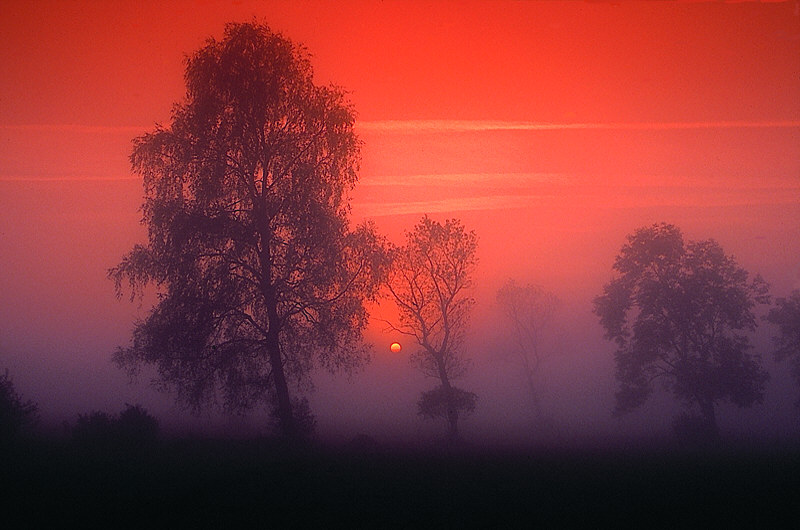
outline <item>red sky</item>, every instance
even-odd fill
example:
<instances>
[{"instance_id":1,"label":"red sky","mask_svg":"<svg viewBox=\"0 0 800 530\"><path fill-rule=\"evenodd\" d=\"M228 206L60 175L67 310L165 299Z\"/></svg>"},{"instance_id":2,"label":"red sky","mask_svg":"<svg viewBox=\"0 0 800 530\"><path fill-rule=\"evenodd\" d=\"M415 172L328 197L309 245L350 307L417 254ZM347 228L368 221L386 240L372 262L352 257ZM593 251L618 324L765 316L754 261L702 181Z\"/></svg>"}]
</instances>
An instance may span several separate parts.
<instances>
[{"instance_id":1,"label":"red sky","mask_svg":"<svg viewBox=\"0 0 800 530\"><path fill-rule=\"evenodd\" d=\"M113 386L124 380L107 360L115 345L125 343L136 308L115 300L104 271L144 235L137 223L141 189L127 166L131 138L168 119L171 105L183 95L182 57L198 48L209 35L220 36L225 22L259 19L311 50L317 81L345 86L357 110L364 147L361 181L353 195L355 216L372 218L395 240L424 213L459 218L481 238L474 349L480 367L493 340L493 291L506 276L543 284L569 301L572 317L586 333L561 345L568 359L552 368L585 392L585 401L602 401L614 392L608 361L612 348L602 342L588 304L610 276L612 260L627 234L647 222L668 221L679 225L691 239L715 238L750 271L762 273L779 296L800 285L800 12L798 2L376 2L5 2L0 3L0 262L0 366L10 366L21 388L62 417L92 408L121 408L124 401L153 399L142 388ZM422 377L404 363L378 356L369 378L393 371L390 385L413 384ZM414 403L413 391L396 403L375 385L370 387L377 404L395 411ZM324 381L317 395L341 397L353 383ZM484 378L473 381L486 396L498 389ZM555 408L568 409L572 401L553 399ZM77 396L70 387L80 380L84 392ZM567 372L568 365L582 365L584 372ZM392 342L375 330L376 342ZM412 409L404 421L416 426Z\"/></svg>"}]
</instances>

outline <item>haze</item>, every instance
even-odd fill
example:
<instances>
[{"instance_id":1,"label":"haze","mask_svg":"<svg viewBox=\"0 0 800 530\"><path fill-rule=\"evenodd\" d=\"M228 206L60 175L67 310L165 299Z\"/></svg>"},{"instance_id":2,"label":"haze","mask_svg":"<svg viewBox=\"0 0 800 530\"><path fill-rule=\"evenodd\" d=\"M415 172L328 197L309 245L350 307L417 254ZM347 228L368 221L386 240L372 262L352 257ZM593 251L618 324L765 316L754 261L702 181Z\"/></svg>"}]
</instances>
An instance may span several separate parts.
<instances>
[{"instance_id":1,"label":"haze","mask_svg":"<svg viewBox=\"0 0 800 530\"><path fill-rule=\"evenodd\" d=\"M266 429L263 410L239 419L212 414L194 418L148 386L147 376L132 385L110 361L113 349L128 342L134 319L150 306L116 299L105 271L146 234L138 222L143 189L127 164L132 138L169 119L171 105L183 96L183 58L231 21L261 20L311 51L317 82L344 86L358 112L363 161L352 204L353 220L370 219L395 243L426 212L436 219L457 218L479 235L479 265L468 349L474 366L460 385L478 394L478 410L461 424L465 439L498 444L529 440L531 427L523 376L511 356L494 294L507 278L540 284L563 301L543 342L547 359L542 370L542 405L556 435L566 442L668 433L675 405L664 393L627 418L613 419L613 345L605 341L590 302L610 278L613 261L628 233L661 220L679 226L688 239L714 238L749 271L764 276L776 297L800 286L800 10L798 3L480 2L206 2L200 5L177 2L3 2L0 6L0 64L0 293L0 367L8 367L21 394L38 402L45 423L55 428L89 410L120 411L126 403L142 403L171 432L199 431L257 433ZM386 331L379 318L391 316L391 306L376 306L368 340L375 346L372 364L351 379L319 373L310 399L322 438L347 439L364 432L380 440L425 440L440 437L444 427L416 416L418 393L432 386L406 359L413 345ZM798 435L796 392L786 365L773 363L769 342L773 330L765 322L754 338L771 376L764 403L747 410L720 407L721 432L744 437L783 438ZM395 339L404 344L398 355L388 349Z\"/></svg>"}]
</instances>

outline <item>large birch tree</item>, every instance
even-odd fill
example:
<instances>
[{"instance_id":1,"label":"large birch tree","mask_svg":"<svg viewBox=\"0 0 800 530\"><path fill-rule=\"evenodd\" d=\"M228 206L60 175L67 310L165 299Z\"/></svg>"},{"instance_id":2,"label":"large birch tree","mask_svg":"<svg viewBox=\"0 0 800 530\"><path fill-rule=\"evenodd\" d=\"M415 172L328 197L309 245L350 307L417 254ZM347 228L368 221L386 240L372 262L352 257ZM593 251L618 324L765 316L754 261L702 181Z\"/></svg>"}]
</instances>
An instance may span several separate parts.
<instances>
[{"instance_id":1,"label":"large birch tree","mask_svg":"<svg viewBox=\"0 0 800 530\"><path fill-rule=\"evenodd\" d=\"M177 393L178 400L194 409L213 401L235 411L265 403L273 407L283 434L296 435L302 428L303 404L291 394L307 382L312 366L351 370L368 361L368 352L361 340L368 317L363 301L372 298L383 277L381 241L369 225L350 228L348 194L357 181L360 143L354 132L354 111L340 88L315 85L307 51L260 23L227 24L222 40L211 39L186 60L186 97L174 106L171 123L135 139L130 163L144 183L143 223L148 229L148 243L135 246L110 273L119 291L128 283L134 294L155 283L159 298L152 311L135 325L131 344L116 351L115 361L135 373L142 364L156 366L159 386Z\"/></svg>"}]
</instances>

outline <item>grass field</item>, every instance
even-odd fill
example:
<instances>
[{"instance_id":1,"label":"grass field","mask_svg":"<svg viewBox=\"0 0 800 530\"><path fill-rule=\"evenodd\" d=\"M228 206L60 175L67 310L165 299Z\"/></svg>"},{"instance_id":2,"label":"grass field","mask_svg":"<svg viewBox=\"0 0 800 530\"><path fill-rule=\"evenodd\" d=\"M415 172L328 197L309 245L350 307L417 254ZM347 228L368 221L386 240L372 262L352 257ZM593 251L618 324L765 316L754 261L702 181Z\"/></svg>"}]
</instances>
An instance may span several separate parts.
<instances>
[{"instance_id":1,"label":"grass field","mask_svg":"<svg viewBox=\"0 0 800 530\"><path fill-rule=\"evenodd\" d=\"M21 522L13 528L56 526L157 527L272 527L431 528L588 527L691 528L723 527L792 528L800 519L800 450L794 448L702 450L671 449L540 451L419 451L399 449L308 447L289 451L270 441L171 440L146 447L77 446L68 443L34 442L6 450L2 471L2 498L4 519Z\"/></svg>"}]
</instances>

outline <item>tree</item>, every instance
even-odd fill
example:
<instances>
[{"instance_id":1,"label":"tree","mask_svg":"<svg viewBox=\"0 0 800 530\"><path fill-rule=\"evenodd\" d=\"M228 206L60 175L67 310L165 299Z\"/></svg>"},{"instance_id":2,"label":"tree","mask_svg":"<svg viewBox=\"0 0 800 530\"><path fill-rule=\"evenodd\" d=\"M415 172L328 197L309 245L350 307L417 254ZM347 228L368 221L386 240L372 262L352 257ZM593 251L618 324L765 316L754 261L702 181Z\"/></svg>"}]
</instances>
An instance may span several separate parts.
<instances>
[{"instance_id":1,"label":"tree","mask_svg":"<svg viewBox=\"0 0 800 530\"><path fill-rule=\"evenodd\" d=\"M353 370L368 360L368 350L361 340L368 317L363 300L373 298L383 278L381 240L369 224L350 229L348 193L357 182L360 144L354 132L354 112L339 88L315 86L307 52L262 24L227 24L223 40L210 40L186 61L186 99L174 107L171 124L135 139L131 160L133 170L144 178L143 222L148 228L148 244L135 246L108 275L115 280L118 295L127 280L132 298L152 283L159 289L158 302L145 319L136 322L131 345L116 350L115 361L135 375L143 363L156 366L160 388L177 392L178 401L197 411L203 404L220 402L230 410L246 410L262 402L273 406L283 433L292 437L297 431L292 399L289 385L307 389L310 369L317 364L333 370Z\"/></svg>"},{"instance_id":2,"label":"tree","mask_svg":"<svg viewBox=\"0 0 800 530\"><path fill-rule=\"evenodd\" d=\"M71 430L71 435L73 440L85 446L109 446L114 442L116 437L114 432L115 420L117 419L104 412L100 411L93 411L87 414L79 414L76 424Z\"/></svg>"},{"instance_id":3,"label":"tree","mask_svg":"<svg viewBox=\"0 0 800 530\"><path fill-rule=\"evenodd\" d=\"M87 414L80 414L74 427L70 428L73 440L91 448L102 447L116 447L129 450L149 446L157 440L159 431L159 422L141 406L126 404L125 409L117 415L110 415L101 411L93 411Z\"/></svg>"},{"instance_id":4,"label":"tree","mask_svg":"<svg viewBox=\"0 0 800 530\"><path fill-rule=\"evenodd\" d=\"M38 406L33 402L29 400L24 400L17 392L7 369L0 376L0 444L10 442L19 434L20 430L27 426L35 424L38 420Z\"/></svg>"},{"instance_id":5,"label":"tree","mask_svg":"<svg viewBox=\"0 0 800 530\"><path fill-rule=\"evenodd\" d=\"M759 356L749 353L751 346L743 332L753 331L757 325L753 307L769 301L767 284L758 276L750 280L747 272L713 240L684 243L680 229L663 223L640 229L629 236L613 266L618 274L594 301L594 310L606 332L606 338L616 342L616 377L620 385L616 397L616 413L623 413L642 405L651 394L653 380L661 378L669 390L690 409L699 408L699 416L682 416L675 425L677 431L690 424L693 431L703 430L705 436L717 436L715 404L725 399L742 408L762 401L768 374L763 370Z\"/></svg>"},{"instance_id":6,"label":"tree","mask_svg":"<svg viewBox=\"0 0 800 530\"><path fill-rule=\"evenodd\" d=\"M800 385L800 290L794 290L788 298L778 298L775 305L769 312L766 319L778 327L779 335L774 338L774 342L776 349L774 353L776 359L780 361L791 359L793 376ZM800 408L800 399L796 404Z\"/></svg>"},{"instance_id":7,"label":"tree","mask_svg":"<svg viewBox=\"0 0 800 530\"><path fill-rule=\"evenodd\" d=\"M449 420L452 408L456 410L456 416L469 414L473 412L475 408L477 398L475 394L453 386L447 391L442 384L432 390L423 392L418 403L418 414L424 417L432 419L439 418Z\"/></svg>"},{"instance_id":8,"label":"tree","mask_svg":"<svg viewBox=\"0 0 800 530\"><path fill-rule=\"evenodd\" d=\"M461 351L470 309L474 302L466 293L472 282L472 274L476 265L477 238L474 232L465 230L459 220L451 219L442 224L425 216L406 236L405 246L392 249L392 266L389 273L388 290L399 309L398 324L390 324L392 329L414 338L420 348L411 357L425 375L439 379L440 387L423 394L419 404L419 413L427 417L445 416L448 422L450 441L458 439L458 412L467 413L474 409L475 395L453 386L452 381L465 373L468 364Z\"/></svg>"},{"instance_id":9,"label":"tree","mask_svg":"<svg viewBox=\"0 0 800 530\"><path fill-rule=\"evenodd\" d=\"M116 430L117 434L122 440L135 443L140 445L145 444L150 444L157 440L160 429L159 423L157 419L147 412L145 408L140 405L132 405L126 403L124 410L120 412L116 420Z\"/></svg>"},{"instance_id":10,"label":"tree","mask_svg":"<svg viewBox=\"0 0 800 530\"><path fill-rule=\"evenodd\" d=\"M508 280L497 292L496 299L512 328L515 351L522 365L532 405L537 419L541 417L541 406L539 389L536 380L539 373L543 356L541 350L541 337L545 328L551 321L558 304L558 299L553 293L546 291L542 287L530 284L520 286L513 280Z\"/></svg>"}]
</instances>

